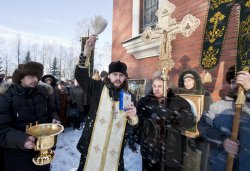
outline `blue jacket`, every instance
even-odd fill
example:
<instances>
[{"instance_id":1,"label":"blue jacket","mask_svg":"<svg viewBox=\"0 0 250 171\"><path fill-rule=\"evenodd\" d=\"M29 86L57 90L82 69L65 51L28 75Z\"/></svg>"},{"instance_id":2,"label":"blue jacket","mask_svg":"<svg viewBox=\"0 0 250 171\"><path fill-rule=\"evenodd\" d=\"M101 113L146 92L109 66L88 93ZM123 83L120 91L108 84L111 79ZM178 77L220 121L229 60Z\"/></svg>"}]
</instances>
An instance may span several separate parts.
<instances>
[{"instance_id":1,"label":"blue jacket","mask_svg":"<svg viewBox=\"0 0 250 171\"><path fill-rule=\"evenodd\" d=\"M225 100L221 100L217 102L212 104L209 109L208 112L204 113L198 124L198 128L202 137L211 143L210 150L210 163L212 171L224 171L226 167L227 157L227 153L223 147L223 143L226 138L230 138L232 125L235 112L235 100L231 98L226 98ZM250 105L249 98L247 98L247 101L243 108L243 112L241 112L240 118L240 122L239 133L238 138L240 145L239 151L235 158L234 165L234 171L248 171L250 167ZM250 92L247 92L247 97L250 93Z\"/></svg>"}]
</instances>

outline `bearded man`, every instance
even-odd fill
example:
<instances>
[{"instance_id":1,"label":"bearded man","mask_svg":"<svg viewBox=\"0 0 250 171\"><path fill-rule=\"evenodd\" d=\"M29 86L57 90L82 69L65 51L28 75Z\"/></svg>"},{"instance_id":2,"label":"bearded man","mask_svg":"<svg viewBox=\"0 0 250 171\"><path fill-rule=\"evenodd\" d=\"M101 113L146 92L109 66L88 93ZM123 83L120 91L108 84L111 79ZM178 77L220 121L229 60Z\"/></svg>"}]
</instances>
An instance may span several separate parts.
<instances>
[{"instance_id":1,"label":"bearded man","mask_svg":"<svg viewBox=\"0 0 250 171\"><path fill-rule=\"evenodd\" d=\"M123 152L125 143L127 126L129 125L136 126L138 122L138 118L136 114L136 109L134 105L135 100L132 95L132 100L128 104L125 110L120 110L119 106L121 102L120 95L122 93L132 94L128 92L128 84L127 80L128 76L127 71L127 67L125 63L119 61L110 63L108 77L103 81L99 80L95 80L89 77L88 70L83 63L87 56L91 51L96 40L96 36L91 36L86 42L84 49L84 53L80 55L80 59L75 71L75 77L81 87L82 87L83 91L87 93L87 100L90 107L89 112L86 118L86 123L81 137L78 143L77 148L81 154L81 158L78 171L87 170L85 171L104 170L108 171L115 170L124 171Z\"/></svg>"}]
</instances>

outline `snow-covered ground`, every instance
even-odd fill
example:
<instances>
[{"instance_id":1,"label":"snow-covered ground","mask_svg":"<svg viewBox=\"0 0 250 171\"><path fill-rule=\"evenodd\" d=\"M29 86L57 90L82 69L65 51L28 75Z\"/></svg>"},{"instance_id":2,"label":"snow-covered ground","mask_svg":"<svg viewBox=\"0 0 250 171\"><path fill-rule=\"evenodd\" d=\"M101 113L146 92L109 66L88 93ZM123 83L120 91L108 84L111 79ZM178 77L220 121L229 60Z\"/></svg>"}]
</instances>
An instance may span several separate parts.
<instances>
[{"instance_id":1,"label":"snow-covered ground","mask_svg":"<svg viewBox=\"0 0 250 171\"><path fill-rule=\"evenodd\" d=\"M79 162L80 158L80 154L76 148L76 145L81 135L82 131L83 130L80 130L74 131L73 128L65 128L65 131L58 136L57 144L55 152L55 157L53 161L52 162L52 171L74 171L77 169ZM128 171L141 171L141 155L138 153L133 153L126 145L124 153L125 170Z\"/></svg>"}]
</instances>

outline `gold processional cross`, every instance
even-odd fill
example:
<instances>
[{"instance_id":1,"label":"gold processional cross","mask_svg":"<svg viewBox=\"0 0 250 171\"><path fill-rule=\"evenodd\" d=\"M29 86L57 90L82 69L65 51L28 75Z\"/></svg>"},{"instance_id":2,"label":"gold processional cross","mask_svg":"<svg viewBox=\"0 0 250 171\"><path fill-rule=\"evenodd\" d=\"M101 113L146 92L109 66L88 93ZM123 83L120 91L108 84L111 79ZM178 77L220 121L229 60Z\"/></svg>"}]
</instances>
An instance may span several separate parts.
<instances>
[{"instance_id":1,"label":"gold processional cross","mask_svg":"<svg viewBox=\"0 0 250 171\"><path fill-rule=\"evenodd\" d=\"M175 62L171 59L171 55L172 49L171 42L176 39L176 34L178 33L182 33L185 37L189 37L196 29L200 24L200 20L193 16L189 14L186 15L181 22L177 22L175 18L171 18L171 15L175 9L175 5L166 0L166 5L165 5L158 10L157 9L156 15L158 18L158 23L157 23L155 28L153 30L151 27L147 27L143 32L141 37L143 41L148 42L154 39L160 39L159 68L162 72L162 78L164 82L164 97L166 97L166 92L167 80L169 79L168 72L172 69L175 64Z\"/></svg>"}]
</instances>

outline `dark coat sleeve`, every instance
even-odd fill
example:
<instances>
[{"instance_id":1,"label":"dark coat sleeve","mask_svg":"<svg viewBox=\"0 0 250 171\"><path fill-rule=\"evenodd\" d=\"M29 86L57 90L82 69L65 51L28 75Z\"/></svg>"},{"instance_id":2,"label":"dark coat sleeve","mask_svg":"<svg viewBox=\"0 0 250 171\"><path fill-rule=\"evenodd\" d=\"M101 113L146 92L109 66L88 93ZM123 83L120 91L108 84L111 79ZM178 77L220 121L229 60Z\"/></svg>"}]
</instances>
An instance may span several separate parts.
<instances>
[{"instance_id":1,"label":"dark coat sleeve","mask_svg":"<svg viewBox=\"0 0 250 171\"><path fill-rule=\"evenodd\" d=\"M52 122L54 118L55 119L59 121L60 120L57 112L58 110L57 111L57 106L55 96L54 92L53 94L48 96L48 110L50 115L49 119L51 123Z\"/></svg>"},{"instance_id":2,"label":"dark coat sleeve","mask_svg":"<svg viewBox=\"0 0 250 171\"><path fill-rule=\"evenodd\" d=\"M249 103L250 99L250 89L248 90L247 90L245 94L246 96L246 101L248 101Z\"/></svg>"},{"instance_id":3,"label":"dark coat sleeve","mask_svg":"<svg viewBox=\"0 0 250 171\"><path fill-rule=\"evenodd\" d=\"M189 102L187 101L183 98L179 96L174 96L170 98L167 98L165 101L165 107L162 106L162 105L158 107L158 114L161 118L166 119L168 125L169 124L175 126L183 130L191 128L196 124L196 121L191 109Z\"/></svg>"},{"instance_id":4,"label":"dark coat sleeve","mask_svg":"<svg viewBox=\"0 0 250 171\"><path fill-rule=\"evenodd\" d=\"M140 144L141 140L142 129L143 113L143 102L144 104L143 99L142 97L137 103L136 106L138 119L138 123L135 129L133 129L133 133L132 137L135 142L139 144Z\"/></svg>"},{"instance_id":5,"label":"dark coat sleeve","mask_svg":"<svg viewBox=\"0 0 250 171\"><path fill-rule=\"evenodd\" d=\"M100 80L96 81L98 80L93 80L93 79L89 77L88 70L87 68L82 68L77 65L75 71L75 77L77 81L83 90L84 92L88 92L88 94L91 93L92 90L96 90L96 88L100 88L100 85L104 83Z\"/></svg>"},{"instance_id":6,"label":"dark coat sleeve","mask_svg":"<svg viewBox=\"0 0 250 171\"><path fill-rule=\"evenodd\" d=\"M88 70L87 68L82 68L78 66L76 66L75 73L75 77L77 81L82 89L85 94L86 92L86 100L88 101L83 103L86 105L90 105L92 109L91 109L89 113L96 113L96 111L98 108L98 106L102 89L103 89L104 83L100 80L93 80L93 79L89 77Z\"/></svg>"},{"instance_id":7,"label":"dark coat sleeve","mask_svg":"<svg viewBox=\"0 0 250 171\"><path fill-rule=\"evenodd\" d=\"M88 86L89 86L91 81L90 80L91 78L89 77L88 70L87 68L82 68L77 65L75 71L75 77L77 81L83 90L83 91L88 92Z\"/></svg>"},{"instance_id":8,"label":"dark coat sleeve","mask_svg":"<svg viewBox=\"0 0 250 171\"><path fill-rule=\"evenodd\" d=\"M53 89L55 100L55 107L56 111L59 111L60 109L60 102L59 95L57 87L54 87Z\"/></svg>"},{"instance_id":9,"label":"dark coat sleeve","mask_svg":"<svg viewBox=\"0 0 250 171\"><path fill-rule=\"evenodd\" d=\"M54 118L55 119L59 121L60 120L58 115L57 113L58 109L57 111L56 96L56 92L54 91L55 89L49 85L46 85L44 82L43 84L39 84L38 87L40 93L45 97L46 97L47 102L48 116L48 122L52 122ZM49 91L51 87L52 92L49 92Z\"/></svg>"},{"instance_id":10,"label":"dark coat sleeve","mask_svg":"<svg viewBox=\"0 0 250 171\"><path fill-rule=\"evenodd\" d=\"M172 113L173 111L174 113L174 119L175 117L179 126L179 128L183 129L183 130L191 128L196 125L196 120L191 110L190 104L183 98L179 96L177 96L176 102L177 102L173 107ZM170 108L169 110L171 110Z\"/></svg>"},{"instance_id":11,"label":"dark coat sleeve","mask_svg":"<svg viewBox=\"0 0 250 171\"><path fill-rule=\"evenodd\" d=\"M12 115L11 105L9 103L3 96L0 96L0 146L4 148L21 149L25 150L24 149L24 144L28 136L25 132L19 131L11 127L11 124L13 120Z\"/></svg>"},{"instance_id":12,"label":"dark coat sleeve","mask_svg":"<svg viewBox=\"0 0 250 171\"><path fill-rule=\"evenodd\" d=\"M137 105L137 113L140 119L139 120L139 127L141 127L143 117L148 117L153 118L151 117L157 118L158 117L162 118L166 120L166 124L169 124L177 127L184 130L187 129L192 128L196 123L195 117L194 116L191 110L191 108L188 102L184 99L179 96L174 96L176 97L170 98L165 100L165 107L161 105L152 104L152 100L150 103L147 98L144 98L140 99ZM138 131L141 132L141 130ZM147 107L150 106L152 107Z\"/></svg>"},{"instance_id":13,"label":"dark coat sleeve","mask_svg":"<svg viewBox=\"0 0 250 171\"><path fill-rule=\"evenodd\" d=\"M216 111L213 110L213 104L207 112L203 114L201 118L198 123L198 129L200 133L201 136L212 145L215 146L220 147L218 148L223 148L223 143L226 138L228 138L222 133L223 132L218 130L213 127L213 120L208 116L214 115Z\"/></svg>"},{"instance_id":14,"label":"dark coat sleeve","mask_svg":"<svg viewBox=\"0 0 250 171\"><path fill-rule=\"evenodd\" d=\"M70 99L71 105L77 104L76 103L75 92L73 91L75 91L72 87L69 92Z\"/></svg>"},{"instance_id":15,"label":"dark coat sleeve","mask_svg":"<svg viewBox=\"0 0 250 171\"><path fill-rule=\"evenodd\" d=\"M213 100L211 94L209 92L205 92L204 97L204 111L208 111L209 110L209 106L212 104Z\"/></svg>"}]
</instances>

